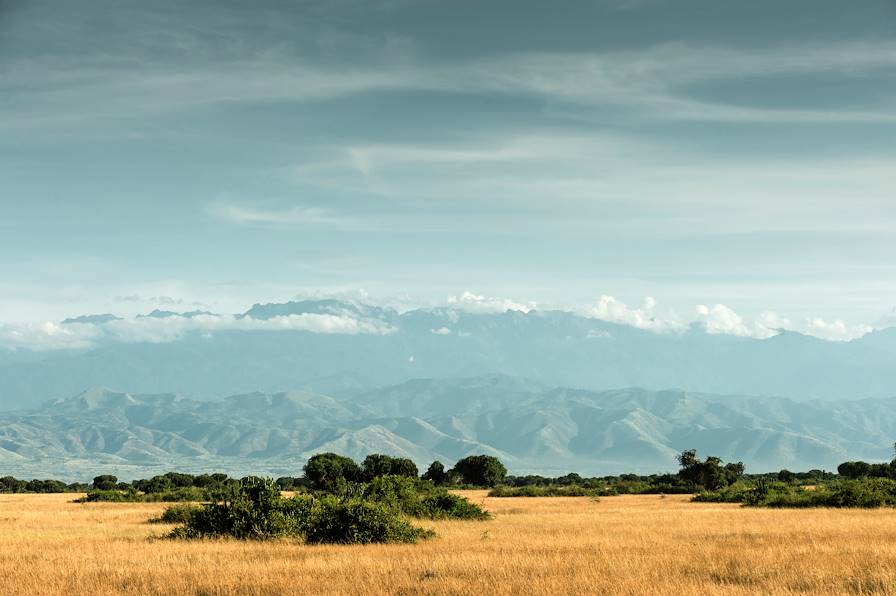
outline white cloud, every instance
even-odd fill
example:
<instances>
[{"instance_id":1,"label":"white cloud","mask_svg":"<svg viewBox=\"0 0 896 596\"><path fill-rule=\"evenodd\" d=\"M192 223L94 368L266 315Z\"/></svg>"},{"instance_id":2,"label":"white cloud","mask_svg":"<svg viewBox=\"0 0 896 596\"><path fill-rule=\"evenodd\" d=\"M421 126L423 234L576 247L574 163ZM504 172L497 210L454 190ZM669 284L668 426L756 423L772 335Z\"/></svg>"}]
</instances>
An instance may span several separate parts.
<instances>
[{"instance_id":1,"label":"white cloud","mask_svg":"<svg viewBox=\"0 0 896 596\"><path fill-rule=\"evenodd\" d=\"M631 308L625 303L610 295L602 295L597 303L587 308L584 314L589 317L615 323L629 325L641 329L662 332L681 329L682 326L672 312L665 317L660 317L655 312L656 302L654 298L647 296L641 308Z\"/></svg>"},{"instance_id":2,"label":"white cloud","mask_svg":"<svg viewBox=\"0 0 896 596\"><path fill-rule=\"evenodd\" d=\"M233 203L213 203L207 206L208 213L219 219L242 225L251 225L278 228L301 226L319 226L352 229L358 229L367 226L358 219L340 215L330 210L316 207L292 206L279 209L268 209Z\"/></svg>"},{"instance_id":3,"label":"white cloud","mask_svg":"<svg viewBox=\"0 0 896 596\"><path fill-rule=\"evenodd\" d=\"M458 296L448 296L447 303L450 307L473 313L498 313L508 311L518 311L526 313L536 308L536 302L521 303L507 298L488 297L483 295L479 295L466 291Z\"/></svg>"},{"instance_id":4,"label":"white cloud","mask_svg":"<svg viewBox=\"0 0 896 596\"><path fill-rule=\"evenodd\" d=\"M238 318L231 315L204 314L188 317L176 315L164 317L138 317L98 323L61 324L50 322L35 324L11 324L0 326L0 346L16 349L45 350L69 348L74 349L92 348L102 342L146 343L164 343L174 341L191 332L209 334L219 331L242 331L257 330L280 331L306 331L315 333L356 335L360 334L387 335L395 330L385 322L375 319L353 317L347 314L333 314L301 313L261 320L248 317Z\"/></svg>"},{"instance_id":5,"label":"white cloud","mask_svg":"<svg viewBox=\"0 0 896 596\"><path fill-rule=\"evenodd\" d=\"M431 333L438 335L450 335L453 333L452 332L449 328L445 327L439 327L441 328L431 330Z\"/></svg>"},{"instance_id":6,"label":"white cloud","mask_svg":"<svg viewBox=\"0 0 896 596\"><path fill-rule=\"evenodd\" d=\"M822 339L837 341L848 341L862 336L874 330L872 326L866 325L848 325L841 320L836 320L829 322L819 317L807 318L806 333Z\"/></svg>"}]
</instances>

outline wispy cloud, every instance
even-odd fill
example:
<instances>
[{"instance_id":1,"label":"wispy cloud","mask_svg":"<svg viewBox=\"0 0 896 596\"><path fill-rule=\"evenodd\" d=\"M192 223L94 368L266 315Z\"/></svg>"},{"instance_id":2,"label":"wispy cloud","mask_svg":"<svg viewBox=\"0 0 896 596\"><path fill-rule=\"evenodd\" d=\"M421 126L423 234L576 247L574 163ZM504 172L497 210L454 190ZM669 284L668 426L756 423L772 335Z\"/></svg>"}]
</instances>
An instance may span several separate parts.
<instances>
[{"instance_id":1,"label":"wispy cloud","mask_svg":"<svg viewBox=\"0 0 896 596\"><path fill-rule=\"evenodd\" d=\"M328 209L313 207L292 206L279 209L267 209L248 204L224 203L212 203L207 206L208 212L218 219L242 225L258 226L276 228L286 228L300 226L329 227L347 229L362 229L370 227L371 223L355 218L344 216Z\"/></svg>"}]
</instances>

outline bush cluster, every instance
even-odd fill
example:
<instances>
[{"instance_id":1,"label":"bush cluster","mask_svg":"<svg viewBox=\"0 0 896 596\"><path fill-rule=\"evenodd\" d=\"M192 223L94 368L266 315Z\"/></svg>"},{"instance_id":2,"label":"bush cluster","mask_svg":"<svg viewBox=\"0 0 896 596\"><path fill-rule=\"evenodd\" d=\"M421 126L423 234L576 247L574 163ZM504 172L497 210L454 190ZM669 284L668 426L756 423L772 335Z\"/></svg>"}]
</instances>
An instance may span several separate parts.
<instances>
[{"instance_id":1,"label":"bush cluster","mask_svg":"<svg viewBox=\"0 0 896 596\"><path fill-rule=\"evenodd\" d=\"M596 498L604 494L601 488L589 488L574 484L572 485L530 485L517 487L505 486L500 486L493 489L489 492L489 496L494 497L589 497Z\"/></svg>"},{"instance_id":2,"label":"bush cluster","mask_svg":"<svg viewBox=\"0 0 896 596\"><path fill-rule=\"evenodd\" d=\"M413 542L433 535L432 531L415 526L406 519L400 509L386 500L374 500L356 496L342 497L331 494L301 494L288 498L282 497L276 483L269 479L249 478L230 490L231 494L224 501L207 504L184 514L183 525L175 529L170 536L177 538L209 538L226 537L240 539L264 540L278 538L300 538L309 543L340 543Z\"/></svg>"}]
</instances>

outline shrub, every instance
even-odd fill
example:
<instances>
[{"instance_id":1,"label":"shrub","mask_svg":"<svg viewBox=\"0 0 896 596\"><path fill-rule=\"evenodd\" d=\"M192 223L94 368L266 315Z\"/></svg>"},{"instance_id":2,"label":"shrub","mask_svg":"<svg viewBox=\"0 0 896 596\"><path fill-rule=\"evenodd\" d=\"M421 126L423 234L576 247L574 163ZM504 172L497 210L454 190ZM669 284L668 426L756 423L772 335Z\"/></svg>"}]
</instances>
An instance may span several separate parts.
<instances>
[{"instance_id":1,"label":"shrub","mask_svg":"<svg viewBox=\"0 0 896 596\"><path fill-rule=\"evenodd\" d=\"M183 527L174 529L171 537L191 538L228 537L261 540L279 537L301 535L302 531L301 524L304 514L310 507L310 499L304 498L283 499L278 488L274 482L268 479L248 478L232 489L228 498L219 503L206 504L191 514Z\"/></svg>"},{"instance_id":2,"label":"shrub","mask_svg":"<svg viewBox=\"0 0 896 596\"><path fill-rule=\"evenodd\" d=\"M493 488L489 493L489 496L498 497L597 497L605 492L597 488L587 488L576 485L549 485L545 486L529 485L527 486L515 487L501 486Z\"/></svg>"},{"instance_id":3,"label":"shrub","mask_svg":"<svg viewBox=\"0 0 896 596\"><path fill-rule=\"evenodd\" d=\"M483 520L491 519L491 514L465 498L451 493L440 491L425 497L421 500L419 509L416 517L435 519L450 519Z\"/></svg>"},{"instance_id":4,"label":"shrub","mask_svg":"<svg viewBox=\"0 0 896 596\"><path fill-rule=\"evenodd\" d=\"M213 496L210 491L194 487L186 487L160 492L141 493L132 488L124 490L97 490L89 491L86 496L75 500L80 503L93 502L198 502L211 500Z\"/></svg>"},{"instance_id":5,"label":"shrub","mask_svg":"<svg viewBox=\"0 0 896 596\"><path fill-rule=\"evenodd\" d=\"M340 500L332 496L325 496L317 499L312 509L305 530L307 542L312 544L323 543L358 544L393 542L413 543L422 538L427 538L435 535L433 531L414 526L400 516L398 512L384 503L358 499Z\"/></svg>"},{"instance_id":6,"label":"shrub","mask_svg":"<svg viewBox=\"0 0 896 596\"><path fill-rule=\"evenodd\" d=\"M199 509L196 505L182 504L176 505L166 508L164 512L157 518L149 519L150 523L184 524L189 522L191 518Z\"/></svg>"},{"instance_id":7,"label":"shrub","mask_svg":"<svg viewBox=\"0 0 896 596\"><path fill-rule=\"evenodd\" d=\"M204 538L227 537L241 539L264 540L276 538L303 538L310 543L340 543L411 542L434 535L431 531L416 527L403 518L399 509L386 503L354 497L341 499L333 495L317 496L304 493L285 500L280 494L279 488L272 480L251 478L240 483L224 501L205 505L186 514L184 524L169 535L174 538Z\"/></svg>"},{"instance_id":8,"label":"shrub","mask_svg":"<svg viewBox=\"0 0 896 596\"><path fill-rule=\"evenodd\" d=\"M450 494L446 489L435 486L429 481L398 476L384 476L375 479L368 484L361 493L362 498L382 503L412 517L434 519L490 519L490 514L461 496Z\"/></svg>"}]
</instances>

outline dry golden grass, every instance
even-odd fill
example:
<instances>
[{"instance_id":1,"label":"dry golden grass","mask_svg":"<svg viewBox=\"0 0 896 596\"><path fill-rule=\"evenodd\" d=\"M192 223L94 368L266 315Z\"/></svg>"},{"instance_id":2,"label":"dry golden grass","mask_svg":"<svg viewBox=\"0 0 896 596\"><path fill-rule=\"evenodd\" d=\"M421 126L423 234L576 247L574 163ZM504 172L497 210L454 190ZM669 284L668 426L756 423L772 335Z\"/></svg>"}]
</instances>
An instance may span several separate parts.
<instances>
[{"instance_id":1,"label":"dry golden grass","mask_svg":"<svg viewBox=\"0 0 896 596\"><path fill-rule=\"evenodd\" d=\"M595 593L599 594L896 593L896 512L889 510L757 510L728 505L688 503L687 497L631 496L604 498L598 504L587 498L487 498L484 492L470 491L465 494L496 514L492 522L431 522L439 537L416 545L336 546L306 546L296 543L185 542L151 539L169 528L144 523L165 508L160 504L73 504L71 495L0 495L0 591L4 594L40 593L145 594L424 594L540 594Z\"/></svg>"}]
</instances>

